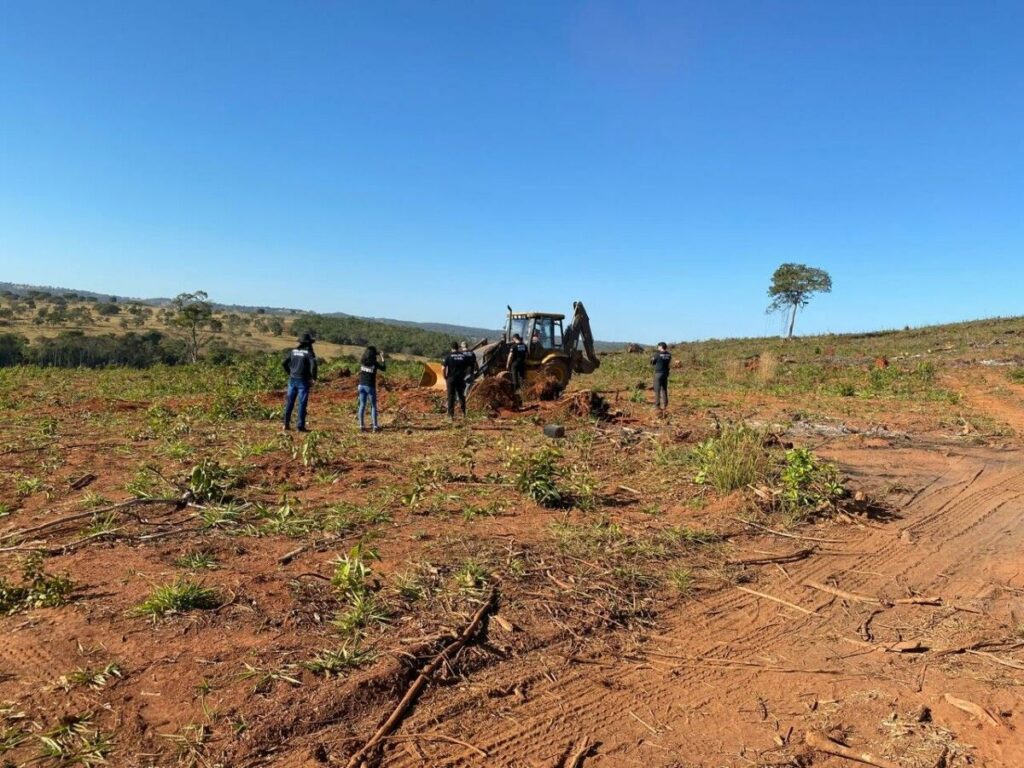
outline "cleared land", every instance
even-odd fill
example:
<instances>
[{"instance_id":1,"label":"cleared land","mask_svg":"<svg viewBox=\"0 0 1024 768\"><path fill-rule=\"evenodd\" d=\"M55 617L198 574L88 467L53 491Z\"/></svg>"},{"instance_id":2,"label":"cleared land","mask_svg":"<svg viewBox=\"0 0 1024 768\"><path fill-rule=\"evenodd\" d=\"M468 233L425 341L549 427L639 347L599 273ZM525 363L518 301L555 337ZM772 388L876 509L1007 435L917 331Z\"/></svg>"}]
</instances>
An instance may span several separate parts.
<instances>
[{"instance_id":1,"label":"cleared land","mask_svg":"<svg viewBox=\"0 0 1024 768\"><path fill-rule=\"evenodd\" d=\"M1024 765L1019 725L1024 662L1023 524L1024 320L1006 320L897 333L778 342L752 339L678 346L669 414L659 418L651 409L646 355L608 354L597 374L575 380L568 397L515 411L480 409L464 424L443 424L440 396L414 388L411 364L384 379L381 401L384 433L358 433L353 383L343 360L331 365L313 397L310 435L282 435L276 419L282 384L274 362L138 370L0 369L0 556L5 576L0 598L0 758L12 764L307 766L367 763L400 766L848 766L841 744L888 766ZM373 748L360 752L417 684L420 690ZM551 421L567 425L566 440L546 441L540 428ZM846 494L834 493L826 460L836 462ZM745 472L737 456L753 463L753 481L728 490Z\"/></svg>"}]
</instances>

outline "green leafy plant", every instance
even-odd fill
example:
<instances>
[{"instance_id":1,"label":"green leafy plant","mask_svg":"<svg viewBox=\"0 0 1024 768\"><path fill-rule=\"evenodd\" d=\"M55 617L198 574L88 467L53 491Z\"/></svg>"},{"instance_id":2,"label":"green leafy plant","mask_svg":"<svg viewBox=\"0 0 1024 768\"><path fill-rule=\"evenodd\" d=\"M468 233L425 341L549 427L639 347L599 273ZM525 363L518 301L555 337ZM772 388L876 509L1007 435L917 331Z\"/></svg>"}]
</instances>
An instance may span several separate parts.
<instances>
[{"instance_id":1,"label":"green leafy plant","mask_svg":"<svg viewBox=\"0 0 1024 768\"><path fill-rule=\"evenodd\" d=\"M93 725L91 713L75 716L65 716L58 726L38 736L40 744L39 757L56 760L62 765L80 765L88 768L106 763L106 758L111 754L113 745L109 736L103 733Z\"/></svg>"},{"instance_id":2,"label":"green leafy plant","mask_svg":"<svg viewBox=\"0 0 1024 768\"><path fill-rule=\"evenodd\" d=\"M568 494L558 485L565 473L559 465L561 453L553 447L544 446L528 455L512 451L507 464L514 473L514 487L544 507L559 507L565 504Z\"/></svg>"},{"instance_id":3,"label":"green leafy plant","mask_svg":"<svg viewBox=\"0 0 1024 768\"><path fill-rule=\"evenodd\" d=\"M348 596L349 600L348 607L337 614L332 621L336 629L347 635L357 635L360 630L372 624L385 623L389 617L387 612L371 592L350 592Z\"/></svg>"},{"instance_id":4,"label":"green leafy plant","mask_svg":"<svg viewBox=\"0 0 1024 768\"><path fill-rule=\"evenodd\" d=\"M155 618L162 618L170 614L179 613L195 610L207 610L219 607L222 601L216 590L206 587L199 583L188 579L177 579L172 583L155 587L147 599L132 611L132 615L147 615Z\"/></svg>"},{"instance_id":5,"label":"green leafy plant","mask_svg":"<svg viewBox=\"0 0 1024 768\"><path fill-rule=\"evenodd\" d=\"M796 448L786 451L783 465L779 478L781 490L781 498L788 516L799 519L834 508L835 503L846 495L846 491L841 482L838 469L834 464L819 460L810 450L803 448Z\"/></svg>"},{"instance_id":6,"label":"green leafy plant","mask_svg":"<svg viewBox=\"0 0 1024 768\"><path fill-rule=\"evenodd\" d=\"M191 497L198 503L210 502L219 503L226 501L233 484L231 472L214 459L207 457L191 469L186 481L186 488Z\"/></svg>"},{"instance_id":7,"label":"green leafy plant","mask_svg":"<svg viewBox=\"0 0 1024 768\"><path fill-rule=\"evenodd\" d=\"M765 445L765 433L742 425L732 425L723 429L720 434L699 444L693 449L692 458L696 467L695 482L710 485L723 494L762 482L772 471L772 457Z\"/></svg>"},{"instance_id":8,"label":"green leafy plant","mask_svg":"<svg viewBox=\"0 0 1024 768\"><path fill-rule=\"evenodd\" d=\"M347 594L365 594L369 589L369 582L372 572L368 561L379 560L379 554L373 549L364 549L361 542L352 547L348 553L334 560L334 571L331 582L334 587Z\"/></svg>"},{"instance_id":9,"label":"green leafy plant","mask_svg":"<svg viewBox=\"0 0 1024 768\"><path fill-rule=\"evenodd\" d=\"M65 690L70 690L76 687L86 687L92 690L101 690L114 678L122 678L122 670L118 662L111 662L101 669L95 669L83 667L61 677L58 682L59 686Z\"/></svg>"},{"instance_id":10,"label":"green leafy plant","mask_svg":"<svg viewBox=\"0 0 1024 768\"><path fill-rule=\"evenodd\" d=\"M22 579L20 584L14 584L0 576L0 615L11 614L24 610L36 608L61 606L68 601L75 587L74 582L67 576L56 576L45 573L42 567L42 556L34 555L25 560L22 570Z\"/></svg>"},{"instance_id":11,"label":"green leafy plant","mask_svg":"<svg viewBox=\"0 0 1024 768\"><path fill-rule=\"evenodd\" d=\"M216 558L212 553L200 550L193 550L185 553L175 560L175 565L186 569L195 570L214 569L218 566Z\"/></svg>"},{"instance_id":12,"label":"green leafy plant","mask_svg":"<svg viewBox=\"0 0 1024 768\"><path fill-rule=\"evenodd\" d=\"M321 675L326 677L339 676L376 658L376 654L371 651L361 649L356 645L347 643L333 649L324 649L308 661L301 665L315 674Z\"/></svg>"}]
</instances>

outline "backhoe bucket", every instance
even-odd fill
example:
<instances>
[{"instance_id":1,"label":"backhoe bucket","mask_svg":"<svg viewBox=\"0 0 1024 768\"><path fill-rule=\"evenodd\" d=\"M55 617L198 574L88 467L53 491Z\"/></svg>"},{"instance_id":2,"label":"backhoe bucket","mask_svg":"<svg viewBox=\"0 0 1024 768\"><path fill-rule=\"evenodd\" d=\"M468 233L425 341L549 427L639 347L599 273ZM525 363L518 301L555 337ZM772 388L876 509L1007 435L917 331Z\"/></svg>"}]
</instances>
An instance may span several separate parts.
<instances>
[{"instance_id":1,"label":"backhoe bucket","mask_svg":"<svg viewBox=\"0 0 1024 768\"><path fill-rule=\"evenodd\" d=\"M419 386L438 390L446 390L446 383L443 374L443 366L438 363L425 363Z\"/></svg>"}]
</instances>

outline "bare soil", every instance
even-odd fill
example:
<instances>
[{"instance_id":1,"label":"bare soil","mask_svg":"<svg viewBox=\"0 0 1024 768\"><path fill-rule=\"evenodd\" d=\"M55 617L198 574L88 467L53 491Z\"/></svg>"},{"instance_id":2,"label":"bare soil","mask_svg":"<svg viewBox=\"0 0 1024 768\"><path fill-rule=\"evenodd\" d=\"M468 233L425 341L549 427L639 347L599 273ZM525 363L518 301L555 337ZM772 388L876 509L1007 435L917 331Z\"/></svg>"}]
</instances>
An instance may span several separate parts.
<instances>
[{"instance_id":1,"label":"bare soil","mask_svg":"<svg viewBox=\"0 0 1024 768\"><path fill-rule=\"evenodd\" d=\"M181 433L146 433L158 403L182 421L203 395L119 400L81 376L56 389L29 388L2 436L3 499L11 512L0 520L0 562L13 582L26 554L43 551L46 573L68 573L77 587L70 604L0 617L0 759L11 765L72 765L76 756L42 757L42 735L83 717L112 742L106 763L121 766L344 766L394 709L425 665L462 630L490 594L495 602L463 651L443 662L367 766L805 766L840 768L853 763L807 746L804 735L813 731L906 768L1024 765L1021 685L1024 680L1024 466L1022 390L973 369L951 377L969 413L1007 427L984 437L930 406L880 412L854 403L812 420L792 420L793 401L768 393L718 393L711 404L699 389L676 389L667 416L627 399L629 388L577 391L556 402L490 405L465 425L448 428L439 394L400 386L381 388L382 434L355 432L351 381L341 376L314 391L310 422L325 435L330 455L304 464L299 437L281 437L275 421L203 423L193 418ZM789 424L787 437L834 461L871 511L793 528L750 515L748 494L717 497L694 485L687 465L672 461L727 419ZM147 462L177 488L201 455L213 455L238 468L242 522L213 526L194 500L132 507L103 527L80 513L131 497L124 488ZM545 508L509 484L509 450L554 445L539 434L553 420L569 426L563 451L593 482L593 504ZM336 559L359 542L380 554L371 564L373 587L388 615L352 638L330 624L346 601L329 582ZM158 586L186 576L218 589L220 607L153 620L132 612ZM354 642L375 655L354 669L326 678L303 666L321 651ZM95 688L67 682L74 670L101 668L116 661L122 674ZM706 533L710 542L663 554L655 547L678 530ZM211 556L216 568L189 572L179 559L197 551ZM259 503L273 510L291 501L292 515L246 517ZM693 586L674 590L665 575L682 564ZM348 525L331 527L339 508L360 510ZM399 585L414 575L420 595L406 598ZM610 538L579 550L579 541L599 534ZM40 479L43 490L25 492L28 477ZM33 425L54 421L50 436Z\"/></svg>"}]
</instances>

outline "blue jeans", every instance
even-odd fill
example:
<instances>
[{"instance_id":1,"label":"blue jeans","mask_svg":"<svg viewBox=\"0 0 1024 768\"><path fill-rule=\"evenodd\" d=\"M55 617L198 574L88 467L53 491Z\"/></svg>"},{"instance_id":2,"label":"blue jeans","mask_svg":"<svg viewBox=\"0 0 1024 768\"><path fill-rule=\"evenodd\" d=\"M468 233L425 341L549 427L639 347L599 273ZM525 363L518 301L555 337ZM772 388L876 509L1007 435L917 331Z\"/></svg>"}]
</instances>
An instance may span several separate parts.
<instances>
[{"instance_id":1,"label":"blue jeans","mask_svg":"<svg viewBox=\"0 0 1024 768\"><path fill-rule=\"evenodd\" d=\"M309 395L309 383L303 380L289 377L284 415L284 425L286 429L290 427L291 418L296 399L298 400L297 426L299 430L305 430L306 414Z\"/></svg>"},{"instance_id":2,"label":"blue jeans","mask_svg":"<svg viewBox=\"0 0 1024 768\"><path fill-rule=\"evenodd\" d=\"M371 407L372 425L375 430L379 428L378 423L377 394L375 388L364 385L358 385L358 417L360 428L364 430L364 419L367 401L369 400Z\"/></svg>"}]
</instances>

